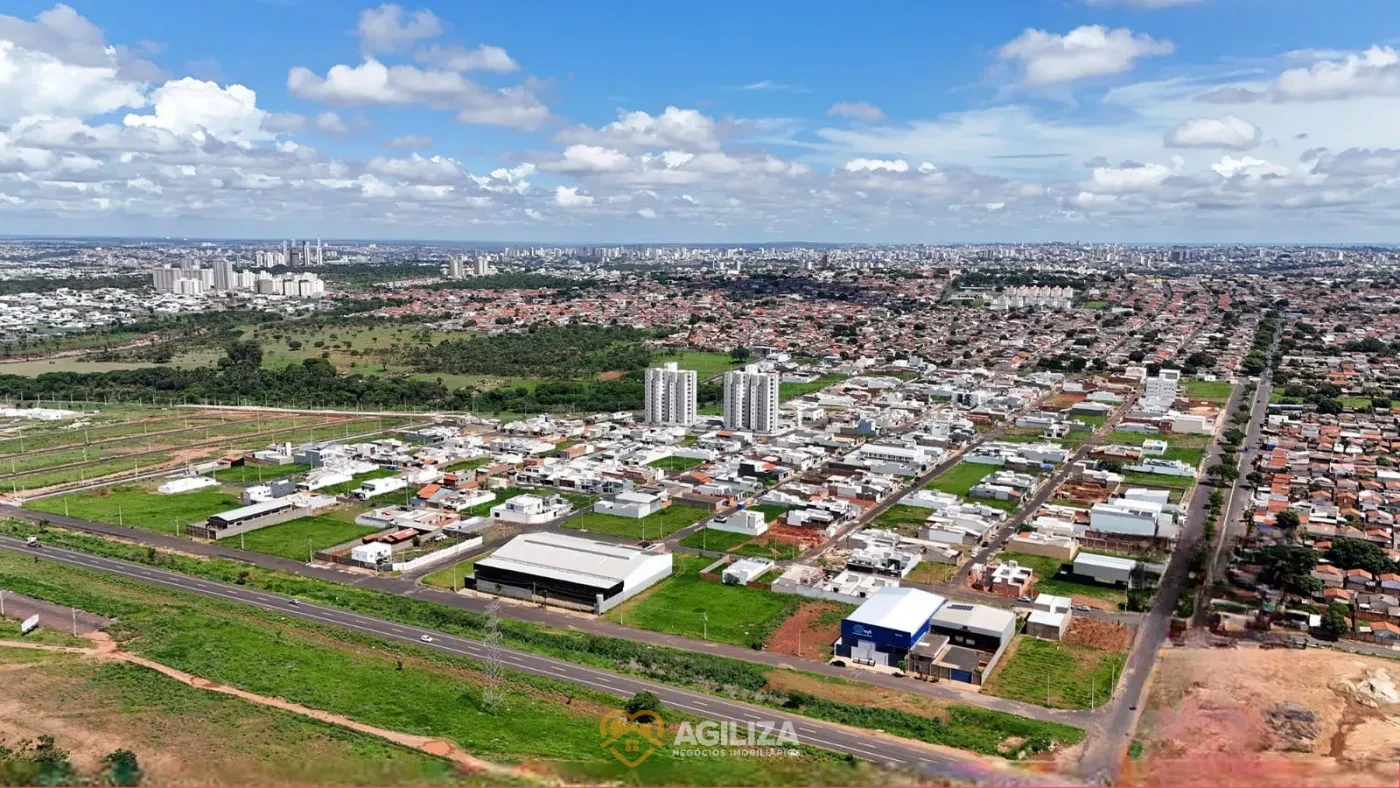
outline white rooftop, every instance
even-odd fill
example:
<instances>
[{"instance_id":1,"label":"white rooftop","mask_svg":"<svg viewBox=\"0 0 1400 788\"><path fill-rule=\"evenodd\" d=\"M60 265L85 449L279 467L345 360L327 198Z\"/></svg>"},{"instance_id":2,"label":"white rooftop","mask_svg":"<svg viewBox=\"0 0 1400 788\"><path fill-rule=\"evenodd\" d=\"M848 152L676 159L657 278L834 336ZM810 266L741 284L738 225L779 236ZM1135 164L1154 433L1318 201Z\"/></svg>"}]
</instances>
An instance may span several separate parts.
<instances>
[{"instance_id":1,"label":"white rooftop","mask_svg":"<svg viewBox=\"0 0 1400 788\"><path fill-rule=\"evenodd\" d=\"M671 558L670 554L653 552L629 545L614 544L580 537L548 532L518 535L477 565L487 565L535 574L569 575L571 579L589 578L610 583L624 581L651 559L662 558L669 562Z\"/></svg>"},{"instance_id":2,"label":"white rooftop","mask_svg":"<svg viewBox=\"0 0 1400 788\"><path fill-rule=\"evenodd\" d=\"M1138 563L1132 559L1084 552L1080 552L1073 561L1076 565L1080 564L1123 571L1132 571Z\"/></svg>"},{"instance_id":3,"label":"white rooftop","mask_svg":"<svg viewBox=\"0 0 1400 788\"><path fill-rule=\"evenodd\" d=\"M946 601L944 597L917 589L901 587L887 587L879 590L846 619L853 622L903 632L914 632L922 628Z\"/></svg>"}]
</instances>

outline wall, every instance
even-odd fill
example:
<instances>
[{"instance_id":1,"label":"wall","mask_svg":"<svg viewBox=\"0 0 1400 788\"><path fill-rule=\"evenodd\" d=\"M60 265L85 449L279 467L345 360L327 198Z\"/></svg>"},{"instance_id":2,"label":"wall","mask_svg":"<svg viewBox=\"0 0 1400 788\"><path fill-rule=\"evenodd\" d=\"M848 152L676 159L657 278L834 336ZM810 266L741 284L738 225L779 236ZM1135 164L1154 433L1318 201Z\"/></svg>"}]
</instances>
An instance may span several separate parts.
<instances>
[{"instance_id":1,"label":"wall","mask_svg":"<svg viewBox=\"0 0 1400 788\"><path fill-rule=\"evenodd\" d=\"M482 537L476 536L461 541L453 545L409 561L392 563L390 568L394 571L413 571L463 553L480 546L483 542Z\"/></svg>"}]
</instances>

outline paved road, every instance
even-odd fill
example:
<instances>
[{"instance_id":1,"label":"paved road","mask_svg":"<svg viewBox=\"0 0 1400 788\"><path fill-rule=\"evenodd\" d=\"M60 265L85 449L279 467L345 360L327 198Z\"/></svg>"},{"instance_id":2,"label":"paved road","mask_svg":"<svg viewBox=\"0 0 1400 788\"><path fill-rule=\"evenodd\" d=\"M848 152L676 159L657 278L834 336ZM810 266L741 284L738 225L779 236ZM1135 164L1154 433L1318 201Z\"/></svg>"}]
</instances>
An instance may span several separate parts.
<instances>
[{"instance_id":1,"label":"paved road","mask_svg":"<svg viewBox=\"0 0 1400 788\"><path fill-rule=\"evenodd\" d=\"M1151 608L1143 618L1120 680L1116 700L1108 706L1108 714L1101 729L1091 735L1080 760L1078 772L1091 782L1106 784L1113 783L1137 725L1146 689L1158 652L1169 632L1170 622L1186 582L1194 549L1202 534L1205 514L1208 507L1209 493L1199 485L1192 497L1178 546L1173 552ZM1242 387L1237 385L1223 410L1218 433L1228 428L1227 414L1232 413L1240 400ZM1207 452L1206 468L1217 462L1221 452L1218 440L1212 440ZM1255 408L1254 419L1261 419L1265 408Z\"/></svg>"},{"instance_id":2,"label":"paved road","mask_svg":"<svg viewBox=\"0 0 1400 788\"><path fill-rule=\"evenodd\" d=\"M90 613L0 589L0 616L18 621L22 621L33 615L39 615L39 627L77 636L104 629L112 623L110 619Z\"/></svg>"},{"instance_id":3,"label":"paved road","mask_svg":"<svg viewBox=\"0 0 1400 788\"><path fill-rule=\"evenodd\" d=\"M791 722L802 743L842 753L846 753L894 768L907 769L948 780L986 784L1032 784L1045 782L1046 775L1024 776L910 740L814 720L747 703L736 702L539 655L502 647L497 650L504 665L510 669L567 682L624 698L645 690L657 694L666 706L711 719L743 725L756 721ZM67 565L105 572L177 590L272 611L285 616L348 629L474 659L487 658L487 646L478 641L307 602L293 604L291 598L241 586L194 578L149 567L44 545L36 550L43 558ZM16 538L0 537L0 549L28 555L37 552ZM423 643L424 635L433 639Z\"/></svg>"}]
</instances>

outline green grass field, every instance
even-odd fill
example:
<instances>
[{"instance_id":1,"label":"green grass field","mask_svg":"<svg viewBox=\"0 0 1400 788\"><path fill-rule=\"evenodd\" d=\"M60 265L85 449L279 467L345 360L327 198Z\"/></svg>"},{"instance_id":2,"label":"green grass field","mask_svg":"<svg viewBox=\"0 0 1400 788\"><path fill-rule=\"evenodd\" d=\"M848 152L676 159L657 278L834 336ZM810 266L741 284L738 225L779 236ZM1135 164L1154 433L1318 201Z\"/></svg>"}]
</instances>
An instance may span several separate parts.
<instances>
[{"instance_id":1,"label":"green grass field","mask_svg":"<svg viewBox=\"0 0 1400 788\"><path fill-rule=\"evenodd\" d=\"M753 539L750 535L707 528L703 528L695 531L682 538L677 544L685 547L720 552L726 552Z\"/></svg>"},{"instance_id":2,"label":"green grass field","mask_svg":"<svg viewBox=\"0 0 1400 788\"><path fill-rule=\"evenodd\" d=\"M769 559L777 561L796 559L801 551L796 545L785 543L766 536L760 536L729 551L734 555Z\"/></svg>"},{"instance_id":3,"label":"green grass field","mask_svg":"<svg viewBox=\"0 0 1400 788\"><path fill-rule=\"evenodd\" d=\"M1186 396L1191 399L1208 401L1222 406L1228 401L1233 389L1233 384L1228 381L1204 381L1190 378L1182 380L1182 387L1185 391Z\"/></svg>"},{"instance_id":4,"label":"green grass field","mask_svg":"<svg viewBox=\"0 0 1400 788\"><path fill-rule=\"evenodd\" d=\"M61 515L65 513L73 517L163 533L174 534L186 524L203 521L210 515L242 506L236 496L217 488L212 488L170 495L159 494L139 486L120 486L111 488L27 501L25 508Z\"/></svg>"},{"instance_id":5,"label":"green grass field","mask_svg":"<svg viewBox=\"0 0 1400 788\"><path fill-rule=\"evenodd\" d=\"M986 476L998 470L998 466L961 462L931 480L924 488L966 497L969 489L977 484Z\"/></svg>"},{"instance_id":6,"label":"green grass field","mask_svg":"<svg viewBox=\"0 0 1400 788\"><path fill-rule=\"evenodd\" d=\"M608 619L632 627L723 642L746 647L763 644L775 629L804 602L805 598L792 595L781 595L754 588L709 582L699 577L698 572L714 560L709 558L677 555L677 563L673 575L644 594L626 602L605 614Z\"/></svg>"},{"instance_id":7,"label":"green grass field","mask_svg":"<svg viewBox=\"0 0 1400 788\"><path fill-rule=\"evenodd\" d=\"M702 380L742 366L743 362L734 361L728 354L693 351L684 351L653 358L653 364L657 366L667 362L677 362L681 369L693 370L697 372L697 377Z\"/></svg>"},{"instance_id":8,"label":"green grass field","mask_svg":"<svg viewBox=\"0 0 1400 788\"><path fill-rule=\"evenodd\" d=\"M705 463L702 459L676 456L670 456L648 462L649 466L677 473L686 471Z\"/></svg>"},{"instance_id":9,"label":"green grass field","mask_svg":"<svg viewBox=\"0 0 1400 788\"><path fill-rule=\"evenodd\" d=\"M995 557L1000 561L1013 561L1034 571L1036 580L1035 588L1037 592L1073 597L1086 597L1116 604L1120 604L1126 602L1126 593L1122 589L1071 580L1055 578L1063 563L1057 559L1027 554L1011 553L1002 553Z\"/></svg>"},{"instance_id":10,"label":"green grass field","mask_svg":"<svg viewBox=\"0 0 1400 788\"><path fill-rule=\"evenodd\" d=\"M642 540L652 540L664 538L707 517L709 512L699 507L674 504L669 507L646 517L638 519L596 513L591 511L567 521L564 527L591 532Z\"/></svg>"},{"instance_id":11,"label":"green grass field","mask_svg":"<svg viewBox=\"0 0 1400 788\"><path fill-rule=\"evenodd\" d=\"M230 545L241 545L246 550L302 561L309 561L313 552L347 542L375 532L379 529L357 525L335 516L324 514L299 519L259 529L238 537L230 537L223 542Z\"/></svg>"},{"instance_id":12,"label":"green grass field","mask_svg":"<svg viewBox=\"0 0 1400 788\"><path fill-rule=\"evenodd\" d=\"M1086 709L1101 706L1111 695L1116 676L1121 674L1126 658L1125 653L1100 650L1078 644L1047 641L1019 634L1013 646L1014 652L998 667L983 688L986 693L1034 704L1065 709Z\"/></svg>"},{"instance_id":13,"label":"green grass field","mask_svg":"<svg viewBox=\"0 0 1400 788\"><path fill-rule=\"evenodd\" d=\"M895 504L871 522L872 527L891 530L905 536L915 537L932 511L924 508L900 504ZM991 467L989 466L974 466L978 467Z\"/></svg>"},{"instance_id":14,"label":"green grass field","mask_svg":"<svg viewBox=\"0 0 1400 788\"><path fill-rule=\"evenodd\" d=\"M810 382L802 383L781 383L779 387L780 401L785 401L823 389L847 379L847 376L838 374L826 374Z\"/></svg>"},{"instance_id":15,"label":"green grass field","mask_svg":"<svg viewBox=\"0 0 1400 788\"><path fill-rule=\"evenodd\" d=\"M221 469L205 475L225 483L254 485L303 474L311 470L311 466L302 462L276 466L267 466L246 464L241 466Z\"/></svg>"},{"instance_id":16,"label":"green grass field","mask_svg":"<svg viewBox=\"0 0 1400 788\"><path fill-rule=\"evenodd\" d=\"M945 584L951 581L959 568L952 564L945 564L927 561L921 561L905 578L906 582L936 585Z\"/></svg>"},{"instance_id":17,"label":"green grass field","mask_svg":"<svg viewBox=\"0 0 1400 788\"><path fill-rule=\"evenodd\" d=\"M1195 486L1196 482L1194 477L1177 476L1148 473L1137 471L1124 471L1125 484L1160 488L1184 491L1188 490Z\"/></svg>"},{"instance_id":18,"label":"green grass field","mask_svg":"<svg viewBox=\"0 0 1400 788\"><path fill-rule=\"evenodd\" d=\"M456 590L462 588L462 579L472 574L476 562L490 555L486 554L452 564L423 576L420 580L423 584L441 589Z\"/></svg>"}]
</instances>

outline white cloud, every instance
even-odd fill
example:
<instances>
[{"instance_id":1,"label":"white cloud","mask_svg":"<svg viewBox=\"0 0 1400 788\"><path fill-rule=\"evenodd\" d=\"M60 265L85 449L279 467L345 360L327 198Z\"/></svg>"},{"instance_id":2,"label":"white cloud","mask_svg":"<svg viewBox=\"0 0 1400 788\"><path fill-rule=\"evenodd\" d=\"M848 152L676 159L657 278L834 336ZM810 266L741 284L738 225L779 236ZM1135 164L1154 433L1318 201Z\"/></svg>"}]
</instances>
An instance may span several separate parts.
<instances>
[{"instance_id":1,"label":"white cloud","mask_svg":"<svg viewBox=\"0 0 1400 788\"><path fill-rule=\"evenodd\" d=\"M1268 161L1247 156L1237 159L1227 155L1218 162L1211 165L1211 169L1224 178L1231 178L1242 175L1247 178L1260 178L1268 176L1285 176L1289 174L1288 168L1277 165Z\"/></svg>"},{"instance_id":2,"label":"white cloud","mask_svg":"<svg viewBox=\"0 0 1400 788\"><path fill-rule=\"evenodd\" d=\"M885 113L879 108L866 102L839 102L831 106L827 112L827 116L840 117L871 123L885 119Z\"/></svg>"},{"instance_id":3,"label":"white cloud","mask_svg":"<svg viewBox=\"0 0 1400 788\"><path fill-rule=\"evenodd\" d=\"M458 122L511 127L529 131L538 128L549 116L549 110L536 98L527 85L492 89L486 88L453 71L422 69L407 65L388 66L370 57L359 66L337 65L330 68L324 78L303 67L294 67L288 74L287 89L297 97L329 103L355 106L374 105L405 106L419 104L433 108L455 110Z\"/></svg>"},{"instance_id":4,"label":"white cloud","mask_svg":"<svg viewBox=\"0 0 1400 788\"><path fill-rule=\"evenodd\" d=\"M426 148L433 146L433 140L430 136L409 134L393 137L383 143L386 147L399 149Z\"/></svg>"},{"instance_id":5,"label":"white cloud","mask_svg":"<svg viewBox=\"0 0 1400 788\"><path fill-rule=\"evenodd\" d=\"M1366 96L1400 96L1400 54L1393 47L1376 45L1359 54L1348 54L1339 59L1324 59L1305 67L1294 68L1284 71L1272 85L1272 94L1275 101L1316 101L1335 100Z\"/></svg>"},{"instance_id":6,"label":"white cloud","mask_svg":"<svg viewBox=\"0 0 1400 788\"><path fill-rule=\"evenodd\" d=\"M544 169L565 173L582 174L617 172L630 166L631 160L629 156L617 150L593 145L576 144L568 146L563 152L561 160L543 165Z\"/></svg>"},{"instance_id":7,"label":"white cloud","mask_svg":"<svg viewBox=\"0 0 1400 788\"><path fill-rule=\"evenodd\" d=\"M645 219L655 219L657 215L656 211L650 208L645 207L637 210L637 215Z\"/></svg>"},{"instance_id":8,"label":"white cloud","mask_svg":"<svg viewBox=\"0 0 1400 788\"><path fill-rule=\"evenodd\" d=\"M1119 167L1099 166L1092 168L1092 183L1096 191L1109 193L1132 192L1147 190L1160 186L1174 174L1175 170L1160 164L1152 163L1125 163Z\"/></svg>"},{"instance_id":9,"label":"white cloud","mask_svg":"<svg viewBox=\"0 0 1400 788\"><path fill-rule=\"evenodd\" d=\"M1259 146L1261 134L1260 129L1249 121L1234 115L1226 115L1220 118L1194 118L1184 121L1165 135L1165 143L1168 147L1191 148L1225 148L1237 150L1245 150Z\"/></svg>"},{"instance_id":10,"label":"white cloud","mask_svg":"<svg viewBox=\"0 0 1400 788\"><path fill-rule=\"evenodd\" d=\"M405 19L404 9L396 4L384 4L377 8L363 10L360 15L357 30L361 43L361 51L366 55L395 52L412 45L418 41L434 38L442 34L441 23L434 13L425 9L415 11Z\"/></svg>"},{"instance_id":11,"label":"white cloud","mask_svg":"<svg viewBox=\"0 0 1400 788\"><path fill-rule=\"evenodd\" d=\"M123 80L118 75L119 69L115 61L106 65L90 66L68 63L50 54L21 47L13 41L0 40L0 122L11 121L27 115L44 114L71 114L84 117L102 114L125 108L138 108L145 105L144 85Z\"/></svg>"},{"instance_id":12,"label":"white cloud","mask_svg":"<svg viewBox=\"0 0 1400 788\"><path fill-rule=\"evenodd\" d=\"M718 127L715 121L697 110L668 106L661 114L654 116L644 111L619 112L618 119L596 130L583 125L566 129L555 135L555 141L564 144L577 143L599 145L629 150L662 147L674 147L703 150L717 150L720 146Z\"/></svg>"},{"instance_id":13,"label":"white cloud","mask_svg":"<svg viewBox=\"0 0 1400 788\"><path fill-rule=\"evenodd\" d=\"M585 194L580 194L577 187L568 187L560 185L556 187L555 196L555 202L558 206L567 208L576 207L585 207L593 204L594 200L593 196Z\"/></svg>"},{"instance_id":14,"label":"white cloud","mask_svg":"<svg viewBox=\"0 0 1400 788\"><path fill-rule=\"evenodd\" d=\"M367 171L373 174L420 184L451 184L461 181L465 175L465 171L456 160L440 156L433 156L428 159L414 152L407 158L394 158L376 157L370 160L366 166Z\"/></svg>"},{"instance_id":15,"label":"white cloud","mask_svg":"<svg viewBox=\"0 0 1400 788\"><path fill-rule=\"evenodd\" d=\"M265 113L256 107L256 93L245 86L235 84L222 89L217 83L187 78L167 82L151 94L155 114L149 115L128 114L123 121L126 126L142 126L165 129L175 134L203 140L205 135L243 145L270 138L270 134L263 126Z\"/></svg>"},{"instance_id":16,"label":"white cloud","mask_svg":"<svg viewBox=\"0 0 1400 788\"><path fill-rule=\"evenodd\" d=\"M499 73L507 73L519 70L520 66L502 47L490 45L482 45L474 50L459 46L434 46L418 52L417 59L453 71L487 71Z\"/></svg>"},{"instance_id":17,"label":"white cloud","mask_svg":"<svg viewBox=\"0 0 1400 788\"><path fill-rule=\"evenodd\" d=\"M326 111L317 115L314 121L316 128L326 133L338 136L349 134L349 128L336 112Z\"/></svg>"},{"instance_id":18,"label":"white cloud","mask_svg":"<svg viewBox=\"0 0 1400 788\"><path fill-rule=\"evenodd\" d=\"M901 173L908 171L909 167L907 162L903 159L889 160L882 160L862 158L857 158L844 163L844 169L848 172L866 172L885 171Z\"/></svg>"},{"instance_id":19,"label":"white cloud","mask_svg":"<svg viewBox=\"0 0 1400 788\"><path fill-rule=\"evenodd\" d=\"M1078 27L1063 36L1038 29L1027 29L1017 38L998 49L999 59L1017 63L1021 68L1020 83L1029 86L1045 86L1076 81L1084 78L1116 74L1130 70L1140 58L1168 54L1175 50L1171 41L1155 39L1145 34L1136 34L1127 28L1109 29L1100 25Z\"/></svg>"},{"instance_id":20,"label":"white cloud","mask_svg":"<svg viewBox=\"0 0 1400 788\"><path fill-rule=\"evenodd\" d=\"M544 215L540 212L532 208L525 208L524 212L526 216L533 220L540 221L544 220Z\"/></svg>"}]
</instances>

